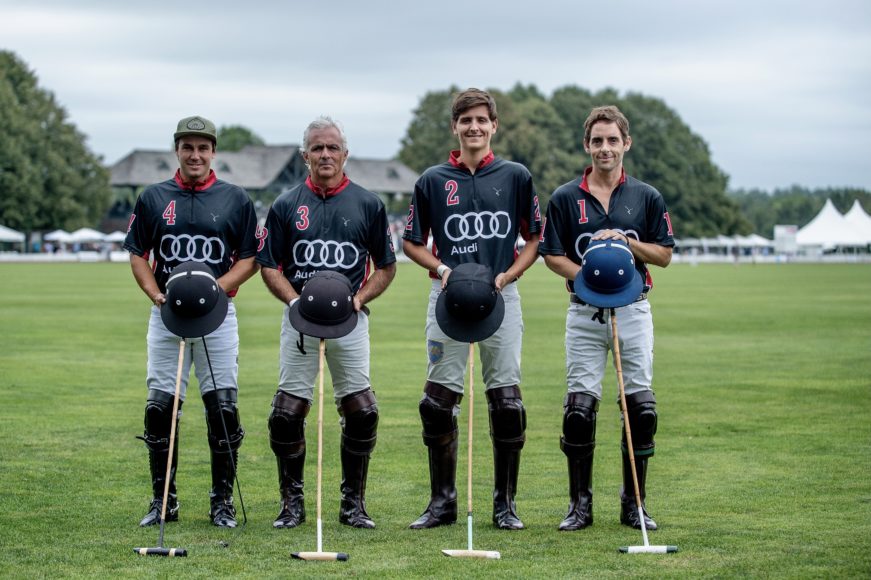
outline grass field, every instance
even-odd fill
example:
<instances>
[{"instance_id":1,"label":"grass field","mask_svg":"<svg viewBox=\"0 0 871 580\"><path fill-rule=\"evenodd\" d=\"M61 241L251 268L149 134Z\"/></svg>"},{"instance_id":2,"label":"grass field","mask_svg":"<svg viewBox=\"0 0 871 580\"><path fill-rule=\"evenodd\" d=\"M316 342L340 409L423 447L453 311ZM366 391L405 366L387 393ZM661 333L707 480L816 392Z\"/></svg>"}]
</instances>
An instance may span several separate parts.
<instances>
[{"instance_id":1,"label":"grass field","mask_svg":"<svg viewBox=\"0 0 871 580\"><path fill-rule=\"evenodd\" d=\"M2 265L0 273L0 574L5 577L280 577L284 576L435 577L736 577L847 578L871 576L871 268L867 265L677 265L654 272L656 287L651 297L656 328L656 387L660 425L648 483L648 507L662 528L651 534L651 544L678 544L680 553L669 555L619 555L618 546L641 544L641 533L619 525L619 426L614 372L608 371L596 449L594 527L573 534L556 531L568 504L565 459L558 444L564 389L564 321L566 297L558 279L538 263L521 281L525 320L523 387L529 425L519 481L518 510L528 529L518 532L497 531L490 526L492 459L480 373L475 385L475 548L501 550L502 561L446 559L440 549L466 547L465 524L418 532L405 528L427 504L428 474L417 412L425 365L423 329L427 282L421 269L403 263L389 292L372 307L372 376L381 411L379 441L371 464L367 503L378 529L354 530L338 525L338 417L329 405L325 412L324 549L350 553L347 564L291 561L290 551L315 550L315 453L310 451L306 474L309 522L294 530L273 531L278 499L275 461L268 444L266 422L275 388L280 307L256 278L236 298L241 328L240 410L247 435L240 454L240 473L249 522L242 530L219 530L208 523L208 456L201 402L191 396L182 419L179 470L180 522L167 525L166 545L188 549L187 560L134 556L132 547L157 545L157 528L137 528L150 497L146 450L140 440L144 400L145 340L148 304L124 264ZM465 461L459 461L460 505L465 505ZM465 457L466 404L464 400L460 454ZM316 431L313 412L307 433L313 451Z\"/></svg>"}]
</instances>

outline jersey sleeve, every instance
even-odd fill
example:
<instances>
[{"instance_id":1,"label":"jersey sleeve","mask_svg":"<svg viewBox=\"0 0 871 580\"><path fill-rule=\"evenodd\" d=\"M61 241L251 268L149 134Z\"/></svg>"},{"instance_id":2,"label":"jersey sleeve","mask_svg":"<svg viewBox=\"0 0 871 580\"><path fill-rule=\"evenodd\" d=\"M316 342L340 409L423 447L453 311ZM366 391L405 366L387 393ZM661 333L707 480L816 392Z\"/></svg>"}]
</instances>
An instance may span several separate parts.
<instances>
[{"instance_id":1,"label":"jersey sleeve","mask_svg":"<svg viewBox=\"0 0 871 580\"><path fill-rule=\"evenodd\" d=\"M286 205L284 196L280 196L272 205L268 212L265 224L259 233L259 241L260 247L256 255L256 262L265 267L279 269L283 263L284 257L284 247L285 235L283 227L283 210Z\"/></svg>"},{"instance_id":2,"label":"jersey sleeve","mask_svg":"<svg viewBox=\"0 0 871 580\"><path fill-rule=\"evenodd\" d=\"M646 241L654 243L662 246L671 247L675 245L671 220L663 197L654 187L650 202L648 204L646 217L649 229L647 233L649 237Z\"/></svg>"},{"instance_id":3,"label":"jersey sleeve","mask_svg":"<svg viewBox=\"0 0 871 580\"><path fill-rule=\"evenodd\" d=\"M374 214L370 220L368 239L368 251L376 268L382 268L392 263L396 262L395 252L385 207L381 201L376 199L375 209Z\"/></svg>"},{"instance_id":4,"label":"jersey sleeve","mask_svg":"<svg viewBox=\"0 0 871 580\"><path fill-rule=\"evenodd\" d=\"M555 192L550 201L547 208L547 214L543 231L538 249L540 255L548 255L563 256L567 254L562 243L562 232L567 224L565 223L567 218L561 206L562 196Z\"/></svg>"},{"instance_id":5,"label":"jersey sleeve","mask_svg":"<svg viewBox=\"0 0 871 580\"><path fill-rule=\"evenodd\" d=\"M129 219L127 234L122 248L133 254L142 257L146 255L154 246L152 229L149 225L149 214L147 204L144 198L148 190L145 190L137 199L132 213Z\"/></svg>"},{"instance_id":6,"label":"jersey sleeve","mask_svg":"<svg viewBox=\"0 0 871 580\"><path fill-rule=\"evenodd\" d=\"M240 211L241 235L236 256L240 259L245 259L256 255L259 244L257 226L257 219L254 205L247 193L242 189L243 201Z\"/></svg>"},{"instance_id":7,"label":"jersey sleeve","mask_svg":"<svg viewBox=\"0 0 871 580\"><path fill-rule=\"evenodd\" d=\"M532 175L528 170L524 170L521 185L522 194L520 198L522 205L521 209L522 213L522 217L520 221L520 234L524 240L529 240L536 234L540 234L542 227L542 223L538 197L535 191Z\"/></svg>"},{"instance_id":8,"label":"jersey sleeve","mask_svg":"<svg viewBox=\"0 0 871 580\"><path fill-rule=\"evenodd\" d=\"M416 182L409 208L403 239L422 245L426 244L430 229L428 197L426 190L426 176L423 176Z\"/></svg>"}]
</instances>

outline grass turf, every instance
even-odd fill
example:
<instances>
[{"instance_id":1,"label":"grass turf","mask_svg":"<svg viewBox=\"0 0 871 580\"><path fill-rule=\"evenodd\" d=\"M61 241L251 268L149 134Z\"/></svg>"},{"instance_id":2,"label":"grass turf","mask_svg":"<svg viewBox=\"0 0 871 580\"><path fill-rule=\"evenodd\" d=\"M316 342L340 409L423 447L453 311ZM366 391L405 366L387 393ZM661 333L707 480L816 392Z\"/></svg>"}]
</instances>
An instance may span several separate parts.
<instances>
[{"instance_id":1,"label":"grass turf","mask_svg":"<svg viewBox=\"0 0 871 580\"><path fill-rule=\"evenodd\" d=\"M315 409L309 417L309 460L306 471L308 522L294 530L274 531L270 525L277 512L277 475L265 425L276 381L280 306L256 278L245 286L236 300L241 326L240 409L247 435L240 454L240 474L249 523L237 531L215 529L207 520L209 472L202 403L190 396L181 423L179 486L181 521L167 525L165 546L187 548L188 559L146 558L133 554L132 547L156 546L157 528L137 528L150 496L145 447L133 437L142 431L147 303L124 264L0 264L0 550L0 570L8 577L277 577L281 576L444 577L854 577L871 575L871 269L866 265L676 265L654 272L656 287L651 296L656 330L656 389L660 424L648 485L648 507L662 528L651 534L651 544L678 544L680 553L666 556L617 554L618 546L641 544L641 533L618 525L619 426L614 370L608 372L598 428L594 488L595 525L577 533L556 532L567 506L567 473L558 442L565 385L563 340L566 297L560 281L539 262L521 281L525 323L523 389L529 424L519 483L518 510L528 529L518 532L499 532L490 525L492 462L480 369L475 382L475 548L502 551L502 561L450 559L439 550L466 548L465 523L423 532L405 528L426 507L428 474L417 409L426 361L423 334L427 282L420 268L403 263L389 292L372 305L372 375L381 413L379 440L370 468L367 504L378 528L367 532L338 525L339 425L332 406L325 409L324 550L349 552L348 563L303 562L290 559L290 552L315 550ZM458 478L461 512L465 502L466 404L464 400Z\"/></svg>"}]
</instances>

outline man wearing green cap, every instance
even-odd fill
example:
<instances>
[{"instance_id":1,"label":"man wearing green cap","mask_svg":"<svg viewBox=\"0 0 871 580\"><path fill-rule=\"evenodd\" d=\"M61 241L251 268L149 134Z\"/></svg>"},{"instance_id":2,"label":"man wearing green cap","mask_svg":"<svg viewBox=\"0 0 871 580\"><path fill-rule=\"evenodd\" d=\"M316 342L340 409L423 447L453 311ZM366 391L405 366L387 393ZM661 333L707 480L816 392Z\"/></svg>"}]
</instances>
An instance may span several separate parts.
<instances>
[{"instance_id":1,"label":"man wearing green cap","mask_svg":"<svg viewBox=\"0 0 871 580\"><path fill-rule=\"evenodd\" d=\"M217 136L215 124L200 116L191 116L179 121L174 137L179 167L174 177L146 188L138 198L129 222L124 248L129 251L134 278L152 303L147 339L148 357L144 439L149 453L153 498L141 526L159 524L167 473L167 463L171 464L166 521L177 521L179 507L175 483L178 445L175 441L173 457L169 458L169 438L172 421L172 410L178 361L179 337L168 330L159 315L165 301L166 285L172 271L181 264L195 261L208 267L223 292L232 298L240 285L257 272L254 260L258 244L255 210L247 192L242 188L218 179L211 167L216 154ZM180 392L180 404L184 401L190 368L193 361L205 408L211 459L212 488L210 494L210 517L216 526L233 528L237 525L232 495L237 461L237 451L244 435L237 409L239 339L235 308L231 299L224 322L204 342L204 337L184 337L187 343Z\"/></svg>"}]
</instances>

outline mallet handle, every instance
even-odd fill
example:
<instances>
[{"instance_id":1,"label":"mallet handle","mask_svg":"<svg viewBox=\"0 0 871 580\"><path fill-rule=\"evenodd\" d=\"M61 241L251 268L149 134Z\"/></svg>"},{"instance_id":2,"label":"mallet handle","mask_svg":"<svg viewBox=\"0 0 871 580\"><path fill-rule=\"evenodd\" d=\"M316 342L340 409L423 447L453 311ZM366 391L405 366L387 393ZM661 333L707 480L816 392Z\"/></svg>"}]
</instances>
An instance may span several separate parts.
<instances>
[{"instance_id":1,"label":"mallet handle","mask_svg":"<svg viewBox=\"0 0 871 580\"><path fill-rule=\"evenodd\" d=\"M165 517L167 507L169 486L171 477L172 461L174 450L176 429L180 395L180 386L182 374L185 348L186 344L183 337L179 344L179 350L176 381L171 418L171 425L169 441L168 458L160 520L159 547L162 548L163 544Z\"/></svg>"},{"instance_id":2,"label":"mallet handle","mask_svg":"<svg viewBox=\"0 0 871 580\"><path fill-rule=\"evenodd\" d=\"M619 389L619 394L624 425L626 436L627 450L631 468L636 504L640 521L644 544L645 546L649 545L646 528L646 523L643 514L643 509L639 489L631 431L627 402L626 401L618 334L616 313L614 308L610 308L610 314L613 343L613 351Z\"/></svg>"}]
</instances>

